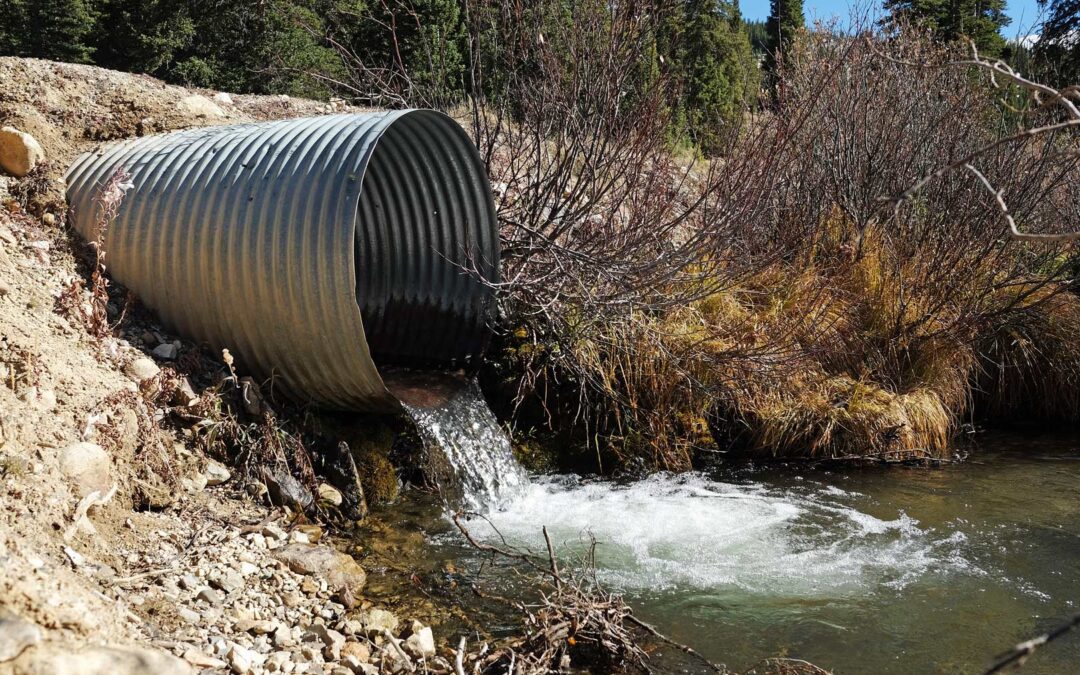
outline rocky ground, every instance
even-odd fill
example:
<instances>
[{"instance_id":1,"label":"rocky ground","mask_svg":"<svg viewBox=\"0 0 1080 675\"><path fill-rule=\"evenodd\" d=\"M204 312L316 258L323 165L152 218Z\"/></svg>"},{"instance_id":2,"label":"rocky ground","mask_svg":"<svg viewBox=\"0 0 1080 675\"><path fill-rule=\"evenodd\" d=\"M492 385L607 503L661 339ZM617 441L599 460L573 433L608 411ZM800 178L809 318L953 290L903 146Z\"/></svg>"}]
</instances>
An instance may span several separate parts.
<instances>
[{"instance_id":1,"label":"rocky ground","mask_svg":"<svg viewBox=\"0 0 1080 675\"><path fill-rule=\"evenodd\" d=\"M345 108L329 103L191 91L141 76L42 61L0 58L0 125L31 135L38 147L9 131L8 141L30 151L36 168L23 178L18 167L0 173L0 673L183 673L196 672L367 673L450 669L429 627L384 610L365 595L366 571L292 501L264 497L282 489L208 457L206 441L218 424L216 390L181 374L178 364L198 350L146 320L120 322L125 309L94 289L85 248L66 226L61 171L81 152L102 141L191 126L316 114ZM336 489L323 484L313 493L322 514L333 515L343 499ZM106 316L109 330L96 332L94 316Z\"/></svg>"}]
</instances>

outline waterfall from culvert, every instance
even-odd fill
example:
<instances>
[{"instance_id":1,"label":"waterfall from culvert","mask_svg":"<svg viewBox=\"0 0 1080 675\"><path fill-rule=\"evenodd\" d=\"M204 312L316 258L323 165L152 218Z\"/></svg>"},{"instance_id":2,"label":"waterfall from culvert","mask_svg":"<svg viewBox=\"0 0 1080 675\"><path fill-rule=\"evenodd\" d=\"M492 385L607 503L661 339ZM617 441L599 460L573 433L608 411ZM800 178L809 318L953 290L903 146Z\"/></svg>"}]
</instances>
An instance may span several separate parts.
<instances>
[{"instance_id":1,"label":"waterfall from culvert","mask_svg":"<svg viewBox=\"0 0 1080 675\"><path fill-rule=\"evenodd\" d=\"M456 387L447 396L437 396L421 405L403 398L404 406L415 423L426 453L427 473L435 478L443 495L452 507L481 512L505 507L523 494L529 484L528 475L512 455L510 439L500 426L483 397L475 380Z\"/></svg>"}]
</instances>

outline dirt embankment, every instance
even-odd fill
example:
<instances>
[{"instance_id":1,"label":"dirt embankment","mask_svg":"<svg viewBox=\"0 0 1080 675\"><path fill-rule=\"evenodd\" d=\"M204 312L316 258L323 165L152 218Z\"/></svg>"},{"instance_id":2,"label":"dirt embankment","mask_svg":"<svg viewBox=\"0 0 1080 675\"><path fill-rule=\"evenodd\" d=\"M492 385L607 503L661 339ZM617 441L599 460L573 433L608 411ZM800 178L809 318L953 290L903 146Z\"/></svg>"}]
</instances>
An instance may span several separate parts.
<instances>
[{"instance_id":1,"label":"dirt embankment","mask_svg":"<svg viewBox=\"0 0 1080 675\"><path fill-rule=\"evenodd\" d=\"M173 365L198 349L162 332L150 319L117 323L125 308L91 294L87 247L66 228L61 173L78 154L101 142L186 127L328 113L342 108L314 101L191 91L149 78L90 67L0 57L0 123L33 135L44 149L45 161L25 179L0 175L0 673L185 673L195 671L346 673L392 672L435 657L431 630L373 607L364 594L365 571L351 558L328 545L323 529L247 496L258 487L204 454L207 425L224 423L202 415L214 406L213 393L181 377ZM94 335L90 319L95 310L106 309L111 324L123 328ZM328 488L317 493L330 512L341 495Z\"/></svg>"}]
</instances>

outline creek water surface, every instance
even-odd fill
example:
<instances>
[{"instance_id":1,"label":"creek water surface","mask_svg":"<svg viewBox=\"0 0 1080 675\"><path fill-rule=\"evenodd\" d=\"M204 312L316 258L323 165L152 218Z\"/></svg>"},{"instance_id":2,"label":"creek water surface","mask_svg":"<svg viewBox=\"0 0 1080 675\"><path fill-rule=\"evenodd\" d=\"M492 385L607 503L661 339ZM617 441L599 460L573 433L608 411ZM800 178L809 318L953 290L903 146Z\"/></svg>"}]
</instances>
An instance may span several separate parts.
<instances>
[{"instance_id":1,"label":"creek water surface","mask_svg":"<svg viewBox=\"0 0 1080 675\"><path fill-rule=\"evenodd\" d=\"M1028 437L998 434L982 436L967 461L946 468L830 471L797 466L763 469L722 469L708 473L661 475L625 484L564 477L535 477L515 499L470 524L474 535L543 551L542 525L547 527L565 563L596 541L597 575L608 587L621 591L639 615L672 637L733 668L743 670L764 657L782 655L804 659L839 673L979 673L1009 646L1052 627L1080 607L1080 437ZM423 521L434 557L455 557L459 568L493 586L518 583L509 572L487 567L435 507ZM1080 632L1040 650L1023 670L1027 673L1080 673ZM692 672L695 667L674 653L654 653L653 670Z\"/></svg>"}]
</instances>

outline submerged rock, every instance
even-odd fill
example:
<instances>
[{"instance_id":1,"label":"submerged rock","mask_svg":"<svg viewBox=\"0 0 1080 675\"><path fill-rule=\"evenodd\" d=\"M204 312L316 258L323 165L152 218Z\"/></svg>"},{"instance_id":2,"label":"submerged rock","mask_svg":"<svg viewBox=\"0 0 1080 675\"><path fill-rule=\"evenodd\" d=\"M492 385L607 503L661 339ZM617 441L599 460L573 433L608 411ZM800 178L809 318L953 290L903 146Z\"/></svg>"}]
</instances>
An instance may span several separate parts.
<instances>
[{"instance_id":1,"label":"submerged rock","mask_svg":"<svg viewBox=\"0 0 1080 675\"><path fill-rule=\"evenodd\" d=\"M353 632L372 636L380 634L385 631L395 635L399 625L399 621L396 615L387 610L373 608L361 612L350 623Z\"/></svg>"}]
</instances>

